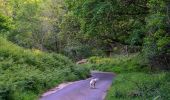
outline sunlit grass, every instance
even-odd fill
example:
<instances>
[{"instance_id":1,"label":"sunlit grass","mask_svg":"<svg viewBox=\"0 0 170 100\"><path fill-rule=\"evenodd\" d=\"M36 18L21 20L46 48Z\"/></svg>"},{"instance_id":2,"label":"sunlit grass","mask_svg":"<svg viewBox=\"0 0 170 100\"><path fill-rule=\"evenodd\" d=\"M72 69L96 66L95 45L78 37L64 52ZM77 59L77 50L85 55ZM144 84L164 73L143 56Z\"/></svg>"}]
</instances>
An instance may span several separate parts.
<instances>
[{"instance_id":1,"label":"sunlit grass","mask_svg":"<svg viewBox=\"0 0 170 100\"><path fill-rule=\"evenodd\" d=\"M72 81L84 78L88 77L89 71L87 68L80 68L72 63L72 61L66 57L59 54L42 52L42 51L35 49L31 50L20 47L0 37L0 100L37 100L38 96L46 90L56 86L57 84L68 81Z\"/></svg>"}]
</instances>

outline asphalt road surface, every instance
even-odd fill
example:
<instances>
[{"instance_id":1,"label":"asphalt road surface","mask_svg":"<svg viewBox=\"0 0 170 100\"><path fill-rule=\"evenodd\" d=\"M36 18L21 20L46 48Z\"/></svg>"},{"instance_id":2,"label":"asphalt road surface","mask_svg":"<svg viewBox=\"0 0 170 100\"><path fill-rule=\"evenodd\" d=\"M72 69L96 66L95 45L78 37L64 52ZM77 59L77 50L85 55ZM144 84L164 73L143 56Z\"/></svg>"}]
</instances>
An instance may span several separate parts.
<instances>
[{"instance_id":1,"label":"asphalt road surface","mask_svg":"<svg viewBox=\"0 0 170 100\"><path fill-rule=\"evenodd\" d=\"M111 85L112 83L113 77L114 79L114 75L113 73L101 72L92 72L92 77L96 78L100 78L99 79L96 84L96 88L95 89L91 89L89 85L91 78L85 80L81 80L73 83L67 86L62 89L57 91L54 93L41 97L40 100L104 100L104 99L106 95L107 91Z\"/></svg>"}]
</instances>

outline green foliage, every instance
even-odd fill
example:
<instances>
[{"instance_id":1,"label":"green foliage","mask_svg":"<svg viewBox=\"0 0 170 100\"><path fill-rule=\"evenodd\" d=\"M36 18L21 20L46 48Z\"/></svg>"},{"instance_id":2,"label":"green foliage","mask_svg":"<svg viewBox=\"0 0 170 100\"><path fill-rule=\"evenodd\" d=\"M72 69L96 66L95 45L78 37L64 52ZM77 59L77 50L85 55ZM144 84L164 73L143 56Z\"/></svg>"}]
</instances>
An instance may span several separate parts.
<instances>
[{"instance_id":1,"label":"green foliage","mask_svg":"<svg viewBox=\"0 0 170 100\"><path fill-rule=\"evenodd\" d=\"M101 47L109 44L115 42L119 42L123 44L127 44L126 40L130 38L129 36L134 33L139 34L142 34L138 36L134 35L139 38L138 39L134 39L131 44L137 45L141 45L143 37L143 31L141 31L141 24L143 27L144 23L143 21L144 19L144 15L147 14L148 9L146 5L147 2L144 0L139 0L126 2L122 0L114 0L116 1L110 0L79 0L81 1L73 0L65 0L68 7L71 12L73 12L80 22L80 26L81 25L80 29L83 34L87 34L91 37L99 38L99 42L102 42L102 45L100 45ZM103 43L106 39L107 43ZM137 33L137 29L139 32ZM140 27L135 27L138 26Z\"/></svg>"},{"instance_id":2,"label":"green foliage","mask_svg":"<svg viewBox=\"0 0 170 100\"><path fill-rule=\"evenodd\" d=\"M95 41L91 39L88 35L84 34L81 34L80 26L80 22L76 16L71 12L70 12L66 14L65 15L60 25L59 41L60 41L62 45L60 45L60 52L61 52L69 57L74 60L80 60L80 59L89 57L98 53L93 52L93 48L94 50L95 48L93 44L95 43Z\"/></svg>"},{"instance_id":3,"label":"green foliage","mask_svg":"<svg viewBox=\"0 0 170 100\"><path fill-rule=\"evenodd\" d=\"M0 33L2 31L9 30L11 26L10 25L11 22L8 17L5 16L0 13Z\"/></svg>"},{"instance_id":4,"label":"green foliage","mask_svg":"<svg viewBox=\"0 0 170 100\"><path fill-rule=\"evenodd\" d=\"M162 100L166 100L170 98L169 91L170 93L170 89L168 87L170 82L168 77L169 73L167 72L163 72L158 74L151 73L153 74L139 73L125 73L117 76L115 80L114 79L113 84L107 95L106 100L124 100L122 99L131 100L141 100L145 99Z\"/></svg>"},{"instance_id":5,"label":"green foliage","mask_svg":"<svg viewBox=\"0 0 170 100\"><path fill-rule=\"evenodd\" d=\"M154 70L150 70L147 64L146 59L142 59L144 58L143 55L139 54L135 54L127 56L121 55L123 56L119 55L108 58L97 57L93 57L89 58L89 64L83 65L88 67L94 70L106 71L113 72L117 74L110 89L109 90L106 97L106 100L125 100L123 99L129 100L133 100L154 99L159 100L157 99L165 100L169 98L170 97L169 93L170 91L168 87L170 82L168 76L169 76L169 72L160 72L160 70L157 70L154 74L152 71Z\"/></svg>"},{"instance_id":6,"label":"green foliage","mask_svg":"<svg viewBox=\"0 0 170 100\"><path fill-rule=\"evenodd\" d=\"M137 71L138 72L142 71L146 71L148 70L147 66L145 62L142 58L142 55L138 54L132 54L128 56L121 55L117 55L116 57L116 55L110 58L93 57L89 58L90 65L89 63L90 68L94 69L95 70L106 71L118 73L131 72Z\"/></svg>"},{"instance_id":7,"label":"green foliage","mask_svg":"<svg viewBox=\"0 0 170 100\"><path fill-rule=\"evenodd\" d=\"M63 56L59 54L50 53L46 53L35 49L29 50L19 47L12 43L2 38L0 38L0 88L0 96L1 100L32 100L37 98L39 94L43 92L45 90L53 87L62 82L67 81L71 81L86 77L89 73L89 70L85 68L81 68L81 69L77 66L74 65L68 58Z\"/></svg>"},{"instance_id":8,"label":"green foliage","mask_svg":"<svg viewBox=\"0 0 170 100\"><path fill-rule=\"evenodd\" d=\"M58 45L57 35L59 31L59 23L61 22L61 18L63 15L65 11L63 7L62 6L62 0L38 0L31 0L33 1L27 0L26 1L20 0L9 0L6 4L8 7L9 5L11 9L10 10L11 13L10 18L11 16L13 20L13 24L15 27L16 28L12 29L8 37L10 40L20 45L21 46L28 48L34 48L44 50L49 49L49 51L52 50L58 50L59 46ZM51 46L52 44L53 46L53 47Z\"/></svg>"},{"instance_id":9,"label":"green foliage","mask_svg":"<svg viewBox=\"0 0 170 100\"><path fill-rule=\"evenodd\" d=\"M169 82L168 73L153 74L139 73L128 73L131 72L149 72L153 69L159 69L170 70L170 49L169 51L170 43L170 4L169 0L90 0L14 0L0 0L0 11L4 14L0 16L0 33L4 33L4 31L8 31L8 39L22 46L20 47L0 37L0 99L5 100L31 100L38 99L37 95L57 84L65 81L69 81L86 78L89 73L89 69L94 70L107 71L121 73L116 80L115 85L113 85L110 93L109 91L108 99L142 99L165 99L169 98L169 90L168 86ZM111 52L115 53L114 51L122 52L120 48L125 47L133 47L131 51L135 51L135 47L138 47L143 53L126 55L115 55L109 58L105 57L99 57L109 53L110 57ZM89 63L82 66L75 66L68 58L58 54L52 53L46 53L41 51L58 52L66 55L72 59L77 60L89 57ZM22 47L30 48L33 50L24 49Z\"/></svg>"},{"instance_id":10,"label":"green foliage","mask_svg":"<svg viewBox=\"0 0 170 100\"><path fill-rule=\"evenodd\" d=\"M150 9L150 13L148 17L146 17L146 25L147 37L145 37L143 49L146 59L148 59L148 64L149 62L150 66L157 68L168 69L170 68L169 65L170 64L169 59L169 54L170 52L168 50L170 42L170 32L168 28L169 28L169 23L168 21L169 15L168 11L169 12L168 8L169 2L164 1L157 1L149 0L148 5L148 6Z\"/></svg>"}]
</instances>

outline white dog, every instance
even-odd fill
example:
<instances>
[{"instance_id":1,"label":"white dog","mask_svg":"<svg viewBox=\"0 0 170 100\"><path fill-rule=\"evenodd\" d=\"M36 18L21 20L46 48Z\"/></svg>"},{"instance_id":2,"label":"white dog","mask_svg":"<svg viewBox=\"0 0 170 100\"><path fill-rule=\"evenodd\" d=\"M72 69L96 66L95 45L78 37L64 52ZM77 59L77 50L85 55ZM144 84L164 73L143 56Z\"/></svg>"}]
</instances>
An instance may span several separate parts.
<instances>
[{"instance_id":1,"label":"white dog","mask_svg":"<svg viewBox=\"0 0 170 100\"><path fill-rule=\"evenodd\" d=\"M91 79L90 84L90 88L95 88L96 82L100 79L97 78L93 78L95 79Z\"/></svg>"}]
</instances>

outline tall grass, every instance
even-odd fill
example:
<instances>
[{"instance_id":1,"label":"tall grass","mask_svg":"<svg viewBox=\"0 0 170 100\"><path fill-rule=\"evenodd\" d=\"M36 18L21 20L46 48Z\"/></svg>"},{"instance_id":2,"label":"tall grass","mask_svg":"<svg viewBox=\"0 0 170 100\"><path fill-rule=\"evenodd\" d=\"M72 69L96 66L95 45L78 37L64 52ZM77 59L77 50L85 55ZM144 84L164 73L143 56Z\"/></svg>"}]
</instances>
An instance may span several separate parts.
<instances>
[{"instance_id":1,"label":"tall grass","mask_svg":"<svg viewBox=\"0 0 170 100\"><path fill-rule=\"evenodd\" d=\"M169 100L170 96L170 89L169 87L170 83L170 79L169 77L170 73L166 72L163 72L158 74L154 74L138 73L135 72L131 73L126 73L118 75L114 81L110 90L107 95L106 100Z\"/></svg>"},{"instance_id":2,"label":"tall grass","mask_svg":"<svg viewBox=\"0 0 170 100\"><path fill-rule=\"evenodd\" d=\"M30 50L22 48L0 37L0 100L37 100L39 94L48 89L62 82L69 81L78 80L76 79L84 78L88 75L89 70L86 68L80 68L72 63L73 62L66 57L59 54L51 53L46 53L39 50L33 49L35 50Z\"/></svg>"}]
</instances>

